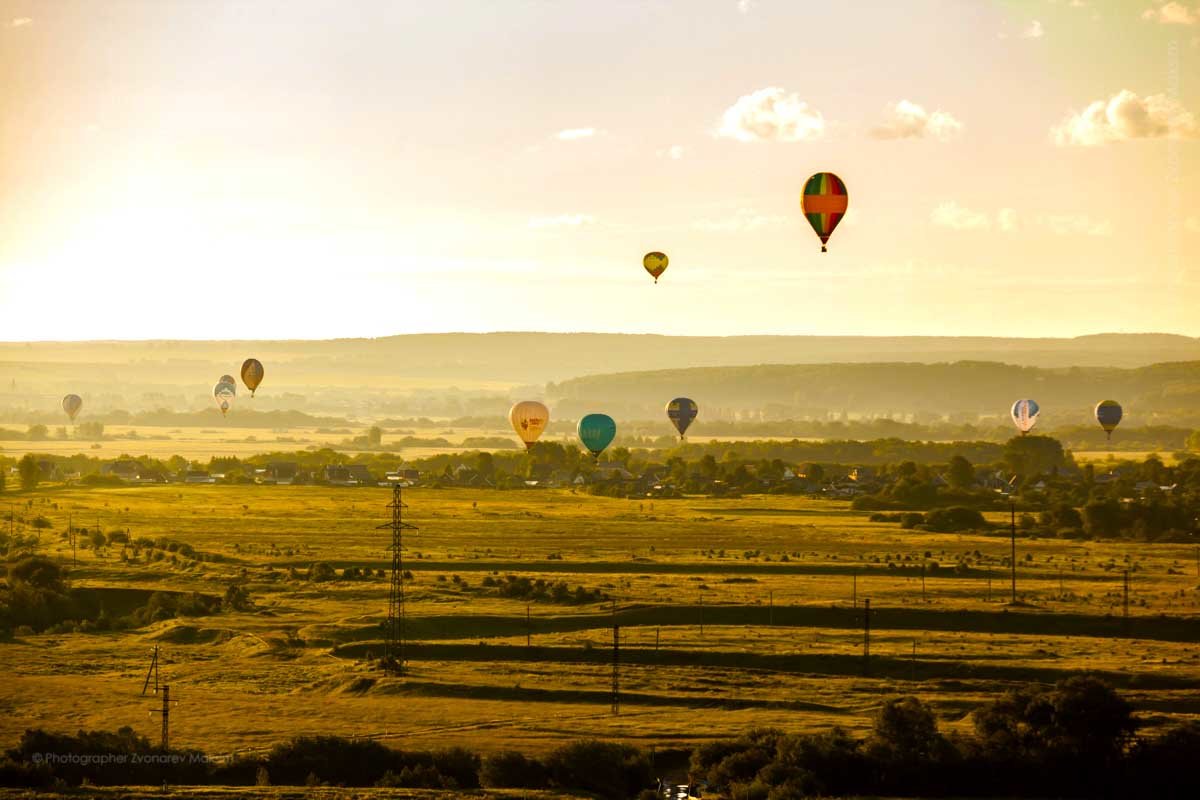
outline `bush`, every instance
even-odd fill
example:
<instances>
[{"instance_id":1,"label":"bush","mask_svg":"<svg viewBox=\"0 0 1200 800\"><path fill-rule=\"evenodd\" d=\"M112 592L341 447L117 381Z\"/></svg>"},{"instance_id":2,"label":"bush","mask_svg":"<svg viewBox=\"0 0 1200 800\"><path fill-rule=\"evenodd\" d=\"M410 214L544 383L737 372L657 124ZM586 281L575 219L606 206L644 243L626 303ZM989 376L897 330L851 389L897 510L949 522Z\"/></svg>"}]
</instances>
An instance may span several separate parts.
<instances>
[{"instance_id":1,"label":"bush","mask_svg":"<svg viewBox=\"0 0 1200 800\"><path fill-rule=\"evenodd\" d=\"M335 580L337 576L336 571L331 565L325 562L317 562L310 566L307 576L309 581L318 582L325 582Z\"/></svg>"},{"instance_id":2,"label":"bush","mask_svg":"<svg viewBox=\"0 0 1200 800\"><path fill-rule=\"evenodd\" d=\"M483 761L479 775L480 784L488 788L509 788L542 789L548 786L549 778L546 766L538 760L529 758L518 752L506 751L488 757Z\"/></svg>"},{"instance_id":3,"label":"bush","mask_svg":"<svg viewBox=\"0 0 1200 800\"><path fill-rule=\"evenodd\" d=\"M952 507L930 511L925 518L925 523L932 532L954 532L986 529L988 526L981 512L977 510L963 506L952 506Z\"/></svg>"},{"instance_id":4,"label":"bush","mask_svg":"<svg viewBox=\"0 0 1200 800\"><path fill-rule=\"evenodd\" d=\"M631 745L591 740L568 744L553 751L547 759L547 767L554 785L563 789L587 791L616 800L633 797L654 781L648 756Z\"/></svg>"}]
</instances>

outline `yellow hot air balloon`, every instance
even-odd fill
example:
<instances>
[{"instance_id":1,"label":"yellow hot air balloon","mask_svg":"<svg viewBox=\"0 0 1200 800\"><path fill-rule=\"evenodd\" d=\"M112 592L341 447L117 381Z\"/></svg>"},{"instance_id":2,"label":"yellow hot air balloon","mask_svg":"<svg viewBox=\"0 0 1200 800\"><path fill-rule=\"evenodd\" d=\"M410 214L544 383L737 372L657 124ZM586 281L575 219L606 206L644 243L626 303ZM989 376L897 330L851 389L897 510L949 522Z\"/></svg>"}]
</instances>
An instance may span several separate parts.
<instances>
[{"instance_id":1,"label":"yellow hot air balloon","mask_svg":"<svg viewBox=\"0 0 1200 800\"><path fill-rule=\"evenodd\" d=\"M62 401L62 406L65 412L73 423L75 418L82 406L82 401L81 397L75 394L67 394Z\"/></svg>"},{"instance_id":2,"label":"yellow hot air balloon","mask_svg":"<svg viewBox=\"0 0 1200 800\"><path fill-rule=\"evenodd\" d=\"M549 412L546 406L540 402L527 400L519 402L513 405L509 413L509 420L514 430L529 450L544 431L549 421Z\"/></svg>"},{"instance_id":3,"label":"yellow hot air balloon","mask_svg":"<svg viewBox=\"0 0 1200 800\"><path fill-rule=\"evenodd\" d=\"M241 375L243 382L250 390L253 397L264 376L264 369L260 361L254 358L250 358L245 360L241 368Z\"/></svg>"},{"instance_id":4,"label":"yellow hot air balloon","mask_svg":"<svg viewBox=\"0 0 1200 800\"><path fill-rule=\"evenodd\" d=\"M646 254L643 258L643 265L647 272L653 276L655 284L667 267L669 262L668 256L662 252L654 251Z\"/></svg>"}]
</instances>

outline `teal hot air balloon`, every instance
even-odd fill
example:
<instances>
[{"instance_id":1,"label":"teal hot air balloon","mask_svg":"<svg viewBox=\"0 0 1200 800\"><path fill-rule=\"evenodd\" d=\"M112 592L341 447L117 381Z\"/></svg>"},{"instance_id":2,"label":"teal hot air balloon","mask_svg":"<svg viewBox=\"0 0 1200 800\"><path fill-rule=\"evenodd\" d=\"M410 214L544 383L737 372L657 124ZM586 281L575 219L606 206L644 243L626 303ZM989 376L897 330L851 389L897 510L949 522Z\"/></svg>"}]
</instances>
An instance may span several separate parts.
<instances>
[{"instance_id":1,"label":"teal hot air balloon","mask_svg":"<svg viewBox=\"0 0 1200 800\"><path fill-rule=\"evenodd\" d=\"M600 455L614 439L616 434L616 425L613 419L605 414L594 413L584 416L579 422L577 431L579 439L594 459L598 459Z\"/></svg>"}]
</instances>

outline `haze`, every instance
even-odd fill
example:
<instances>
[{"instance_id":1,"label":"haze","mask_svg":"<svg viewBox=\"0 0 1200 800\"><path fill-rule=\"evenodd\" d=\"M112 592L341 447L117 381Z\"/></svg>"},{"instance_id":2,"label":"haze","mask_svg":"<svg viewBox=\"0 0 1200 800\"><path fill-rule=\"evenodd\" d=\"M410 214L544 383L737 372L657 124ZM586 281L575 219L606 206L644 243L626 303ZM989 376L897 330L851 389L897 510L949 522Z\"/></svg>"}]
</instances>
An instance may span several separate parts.
<instances>
[{"instance_id":1,"label":"haze","mask_svg":"<svg viewBox=\"0 0 1200 800\"><path fill-rule=\"evenodd\" d=\"M1200 17L1187 3L1075 1L807 3L743 0L693 2L195 3L2 0L0 13L0 340L134 338L315 338L441 331L576 330L702 335L759 333L1071 336L1102 331L1163 331L1200 336L1200 196L1197 191ZM849 186L851 212L824 256L797 207L803 179L817 170L835 170ZM639 267L642 252L668 251L673 265L656 287Z\"/></svg>"}]
</instances>

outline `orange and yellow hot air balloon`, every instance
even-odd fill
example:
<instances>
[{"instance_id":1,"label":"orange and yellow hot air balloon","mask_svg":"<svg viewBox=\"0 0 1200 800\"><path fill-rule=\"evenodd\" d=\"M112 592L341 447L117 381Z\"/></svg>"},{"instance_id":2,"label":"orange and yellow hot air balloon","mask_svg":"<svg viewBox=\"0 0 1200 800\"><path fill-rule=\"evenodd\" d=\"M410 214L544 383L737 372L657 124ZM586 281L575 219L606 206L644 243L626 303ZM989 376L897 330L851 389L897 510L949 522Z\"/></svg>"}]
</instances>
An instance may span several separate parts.
<instances>
[{"instance_id":1,"label":"orange and yellow hot air balloon","mask_svg":"<svg viewBox=\"0 0 1200 800\"><path fill-rule=\"evenodd\" d=\"M522 401L513 405L509 413L510 422L514 430L529 450L535 443L547 426L549 419L549 411L545 405L537 401Z\"/></svg>"},{"instance_id":2,"label":"orange and yellow hot air balloon","mask_svg":"<svg viewBox=\"0 0 1200 800\"><path fill-rule=\"evenodd\" d=\"M806 183L801 198L801 206L804 214L822 242L822 253L827 251L827 243L834 230L845 215L848 205L848 195L845 185L837 175L829 172L821 172L810 177Z\"/></svg>"}]
</instances>

